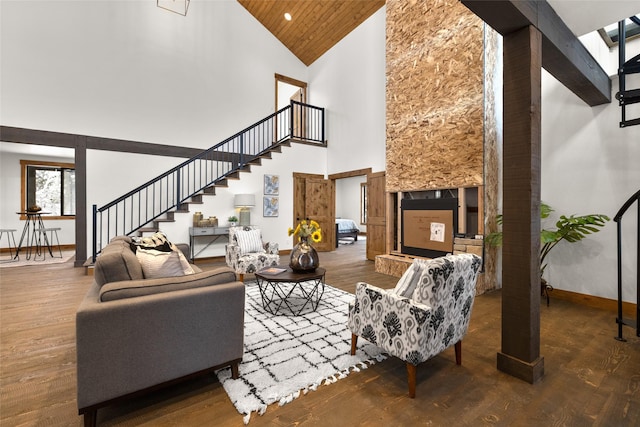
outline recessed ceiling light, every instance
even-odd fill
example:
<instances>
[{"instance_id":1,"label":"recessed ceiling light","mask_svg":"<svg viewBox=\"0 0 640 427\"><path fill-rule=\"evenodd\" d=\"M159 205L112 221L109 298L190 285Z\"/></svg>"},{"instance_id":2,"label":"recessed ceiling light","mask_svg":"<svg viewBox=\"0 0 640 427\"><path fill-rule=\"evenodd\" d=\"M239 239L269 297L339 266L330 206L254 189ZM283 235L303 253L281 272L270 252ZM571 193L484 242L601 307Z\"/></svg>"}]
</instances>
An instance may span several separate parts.
<instances>
[{"instance_id":1,"label":"recessed ceiling light","mask_svg":"<svg viewBox=\"0 0 640 427\"><path fill-rule=\"evenodd\" d=\"M286 13L285 12L284 17L287 21L291 21L292 17L290 13Z\"/></svg>"}]
</instances>

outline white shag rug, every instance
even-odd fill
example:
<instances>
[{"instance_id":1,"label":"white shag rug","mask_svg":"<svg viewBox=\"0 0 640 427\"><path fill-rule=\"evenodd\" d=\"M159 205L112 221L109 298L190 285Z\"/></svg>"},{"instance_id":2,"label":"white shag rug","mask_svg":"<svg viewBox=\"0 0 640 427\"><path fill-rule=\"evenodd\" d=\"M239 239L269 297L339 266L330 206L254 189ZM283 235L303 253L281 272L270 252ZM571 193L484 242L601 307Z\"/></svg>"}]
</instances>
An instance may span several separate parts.
<instances>
[{"instance_id":1,"label":"white shag rug","mask_svg":"<svg viewBox=\"0 0 640 427\"><path fill-rule=\"evenodd\" d=\"M281 406L321 386L331 384L353 372L357 372L387 358L381 349L361 339L355 356L350 355L351 333L347 326L348 303L354 299L353 295L327 285L319 305L315 313L307 306L301 316L273 315L264 310L258 287L255 282L247 282L246 287L244 355L239 368L240 379L232 380L230 368L217 371L217 376L237 410L244 415L244 424L248 423L253 412L263 415L269 404L278 402Z\"/></svg>"}]
</instances>

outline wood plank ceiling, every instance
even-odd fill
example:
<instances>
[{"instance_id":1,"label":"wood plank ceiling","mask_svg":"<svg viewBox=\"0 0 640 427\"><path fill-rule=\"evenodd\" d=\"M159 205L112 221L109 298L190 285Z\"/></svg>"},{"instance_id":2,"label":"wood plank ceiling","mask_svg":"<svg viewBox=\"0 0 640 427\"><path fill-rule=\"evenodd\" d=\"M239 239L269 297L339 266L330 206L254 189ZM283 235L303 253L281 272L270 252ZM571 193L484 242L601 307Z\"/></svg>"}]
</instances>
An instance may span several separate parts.
<instances>
[{"instance_id":1,"label":"wood plank ceiling","mask_svg":"<svg viewBox=\"0 0 640 427\"><path fill-rule=\"evenodd\" d=\"M260 22L298 58L308 66L321 56L385 4L385 0L237 0L245 9ZM289 13L292 18L290 22L284 18L284 13Z\"/></svg>"}]
</instances>

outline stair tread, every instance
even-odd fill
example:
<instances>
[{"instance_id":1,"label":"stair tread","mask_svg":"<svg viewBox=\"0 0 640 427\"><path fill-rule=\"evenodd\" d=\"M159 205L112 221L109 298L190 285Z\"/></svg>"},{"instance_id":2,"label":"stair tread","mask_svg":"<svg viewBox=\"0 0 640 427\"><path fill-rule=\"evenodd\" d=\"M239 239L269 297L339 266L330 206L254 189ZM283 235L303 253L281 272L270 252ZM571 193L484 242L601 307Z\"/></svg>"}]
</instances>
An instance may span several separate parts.
<instances>
[{"instance_id":1,"label":"stair tread","mask_svg":"<svg viewBox=\"0 0 640 427\"><path fill-rule=\"evenodd\" d=\"M636 118L638 119L627 120L625 121L620 123L621 127L624 127L636 125L640 125L640 118Z\"/></svg>"},{"instance_id":2,"label":"stair tread","mask_svg":"<svg viewBox=\"0 0 640 427\"><path fill-rule=\"evenodd\" d=\"M634 104L640 102L640 89L634 89L615 93L615 97L620 103L620 105L629 105Z\"/></svg>"}]
</instances>

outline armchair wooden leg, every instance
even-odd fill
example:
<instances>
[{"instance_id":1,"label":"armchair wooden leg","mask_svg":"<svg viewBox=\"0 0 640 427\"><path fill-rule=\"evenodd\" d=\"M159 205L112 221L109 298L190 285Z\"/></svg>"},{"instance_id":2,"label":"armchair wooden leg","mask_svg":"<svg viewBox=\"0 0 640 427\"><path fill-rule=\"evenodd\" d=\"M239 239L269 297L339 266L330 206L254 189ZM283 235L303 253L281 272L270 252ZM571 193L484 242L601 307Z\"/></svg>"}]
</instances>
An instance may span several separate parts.
<instances>
[{"instance_id":1,"label":"armchair wooden leg","mask_svg":"<svg viewBox=\"0 0 640 427\"><path fill-rule=\"evenodd\" d=\"M240 282L244 282L244 274L241 273L238 275L239 279Z\"/></svg>"},{"instance_id":2,"label":"armchair wooden leg","mask_svg":"<svg viewBox=\"0 0 640 427\"><path fill-rule=\"evenodd\" d=\"M457 365L461 365L461 357L462 345L462 341L458 341L455 345L455 349L456 363Z\"/></svg>"},{"instance_id":3,"label":"armchair wooden leg","mask_svg":"<svg viewBox=\"0 0 640 427\"><path fill-rule=\"evenodd\" d=\"M416 392L416 365L414 365L408 362L406 362L408 382L409 393L409 397L411 398L415 398Z\"/></svg>"},{"instance_id":4,"label":"armchair wooden leg","mask_svg":"<svg viewBox=\"0 0 640 427\"><path fill-rule=\"evenodd\" d=\"M357 342L358 336L354 334L352 334L351 347L351 355L355 355L356 351Z\"/></svg>"}]
</instances>

